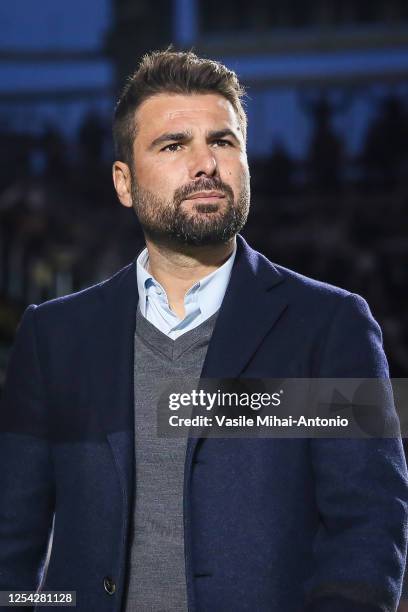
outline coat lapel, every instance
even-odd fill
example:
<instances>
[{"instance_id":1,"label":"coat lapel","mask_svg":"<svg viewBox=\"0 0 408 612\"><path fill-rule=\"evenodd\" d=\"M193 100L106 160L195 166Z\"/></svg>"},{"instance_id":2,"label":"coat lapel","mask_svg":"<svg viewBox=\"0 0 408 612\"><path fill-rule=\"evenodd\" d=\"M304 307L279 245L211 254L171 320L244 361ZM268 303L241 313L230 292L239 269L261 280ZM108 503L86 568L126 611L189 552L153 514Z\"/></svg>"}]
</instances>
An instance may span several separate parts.
<instances>
[{"instance_id":1,"label":"coat lapel","mask_svg":"<svg viewBox=\"0 0 408 612\"><path fill-rule=\"evenodd\" d=\"M262 255L251 249L244 239L237 235L237 252L229 284L217 319L215 328L210 342L201 374L201 378L238 378L249 362L263 339L279 319L288 304L281 292L276 294L272 289L284 281L280 272ZM186 487L189 481L188 475L192 465L194 452L200 438L188 438L185 469L186 475Z\"/></svg>"},{"instance_id":2,"label":"coat lapel","mask_svg":"<svg viewBox=\"0 0 408 612\"><path fill-rule=\"evenodd\" d=\"M237 252L230 280L217 320L207 353L201 374L202 378L234 378L239 376L249 361L264 337L269 331L281 315L287 305L286 300L272 291L275 286L283 282L283 278L279 271L263 256L250 248L246 242L241 236L237 236Z\"/></svg>"}]
</instances>

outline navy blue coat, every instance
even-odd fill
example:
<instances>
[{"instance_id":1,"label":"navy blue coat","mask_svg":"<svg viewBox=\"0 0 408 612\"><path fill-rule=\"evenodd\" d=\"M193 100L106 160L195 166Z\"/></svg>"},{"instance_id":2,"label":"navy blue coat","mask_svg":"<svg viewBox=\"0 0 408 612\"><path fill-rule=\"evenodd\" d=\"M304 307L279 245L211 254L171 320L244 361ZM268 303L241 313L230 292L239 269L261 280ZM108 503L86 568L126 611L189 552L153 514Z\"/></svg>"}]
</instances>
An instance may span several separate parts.
<instances>
[{"instance_id":1,"label":"navy blue coat","mask_svg":"<svg viewBox=\"0 0 408 612\"><path fill-rule=\"evenodd\" d=\"M76 590L78 612L120 612L126 581L129 527L134 489L133 406L133 358L135 313L138 300L135 261L107 281L73 295L26 309L10 359L1 412L0 479L0 589L35 589L39 582L54 514L55 520L52 548L43 590ZM301 612L353 612L394 610L399 596L405 560L408 493L406 469L400 440L278 439L190 439L186 453L184 497L185 554L189 612ZM297 378L308 377L388 377L380 330L363 298L272 264L238 237L238 250L231 277L201 373L207 377ZM107 576L117 585L114 593L109 595L103 585Z\"/></svg>"}]
</instances>

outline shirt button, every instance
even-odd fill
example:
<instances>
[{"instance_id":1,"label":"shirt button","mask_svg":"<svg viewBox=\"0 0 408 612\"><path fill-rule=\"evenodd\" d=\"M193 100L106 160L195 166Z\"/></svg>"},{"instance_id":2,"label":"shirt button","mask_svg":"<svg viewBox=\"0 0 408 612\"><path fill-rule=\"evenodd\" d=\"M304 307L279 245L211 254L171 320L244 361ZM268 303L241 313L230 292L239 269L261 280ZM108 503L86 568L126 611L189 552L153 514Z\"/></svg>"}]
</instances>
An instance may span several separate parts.
<instances>
[{"instance_id":1,"label":"shirt button","mask_svg":"<svg viewBox=\"0 0 408 612\"><path fill-rule=\"evenodd\" d=\"M116 585L112 578L108 576L104 578L103 583L105 591L110 595L114 594L116 590Z\"/></svg>"}]
</instances>

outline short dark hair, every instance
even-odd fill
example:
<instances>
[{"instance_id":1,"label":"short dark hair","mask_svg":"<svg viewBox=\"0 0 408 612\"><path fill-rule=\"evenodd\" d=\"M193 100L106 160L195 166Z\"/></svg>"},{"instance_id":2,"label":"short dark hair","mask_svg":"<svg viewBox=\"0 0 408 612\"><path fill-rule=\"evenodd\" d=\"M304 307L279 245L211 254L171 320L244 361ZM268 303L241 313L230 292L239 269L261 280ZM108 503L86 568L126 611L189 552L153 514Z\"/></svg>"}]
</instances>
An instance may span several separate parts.
<instances>
[{"instance_id":1,"label":"short dark hair","mask_svg":"<svg viewBox=\"0 0 408 612\"><path fill-rule=\"evenodd\" d=\"M133 144L137 129L135 118L135 111L146 99L160 93L188 94L201 93L217 93L225 97L232 105L237 115L244 138L246 138L247 117L243 107L244 88L240 85L236 73L217 61L198 57L194 52L180 52L170 49L162 51L154 51L144 55L136 71L128 78L115 109L113 124L113 136L116 158L130 165L133 158Z\"/></svg>"}]
</instances>

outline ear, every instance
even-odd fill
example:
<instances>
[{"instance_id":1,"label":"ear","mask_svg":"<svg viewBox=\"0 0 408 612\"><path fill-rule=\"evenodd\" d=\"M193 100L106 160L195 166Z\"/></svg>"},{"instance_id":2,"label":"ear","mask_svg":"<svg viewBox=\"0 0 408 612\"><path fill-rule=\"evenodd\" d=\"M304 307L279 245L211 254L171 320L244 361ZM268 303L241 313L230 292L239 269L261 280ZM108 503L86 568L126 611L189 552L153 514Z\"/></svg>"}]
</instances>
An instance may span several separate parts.
<instances>
[{"instance_id":1,"label":"ear","mask_svg":"<svg viewBox=\"0 0 408 612\"><path fill-rule=\"evenodd\" d=\"M122 205L126 207L132 207L131 186L131 175L129 167L126 163L119 161L114 161L112 169L113 181L116 192L119 200Z\"/></svg>"}]
</instances>

